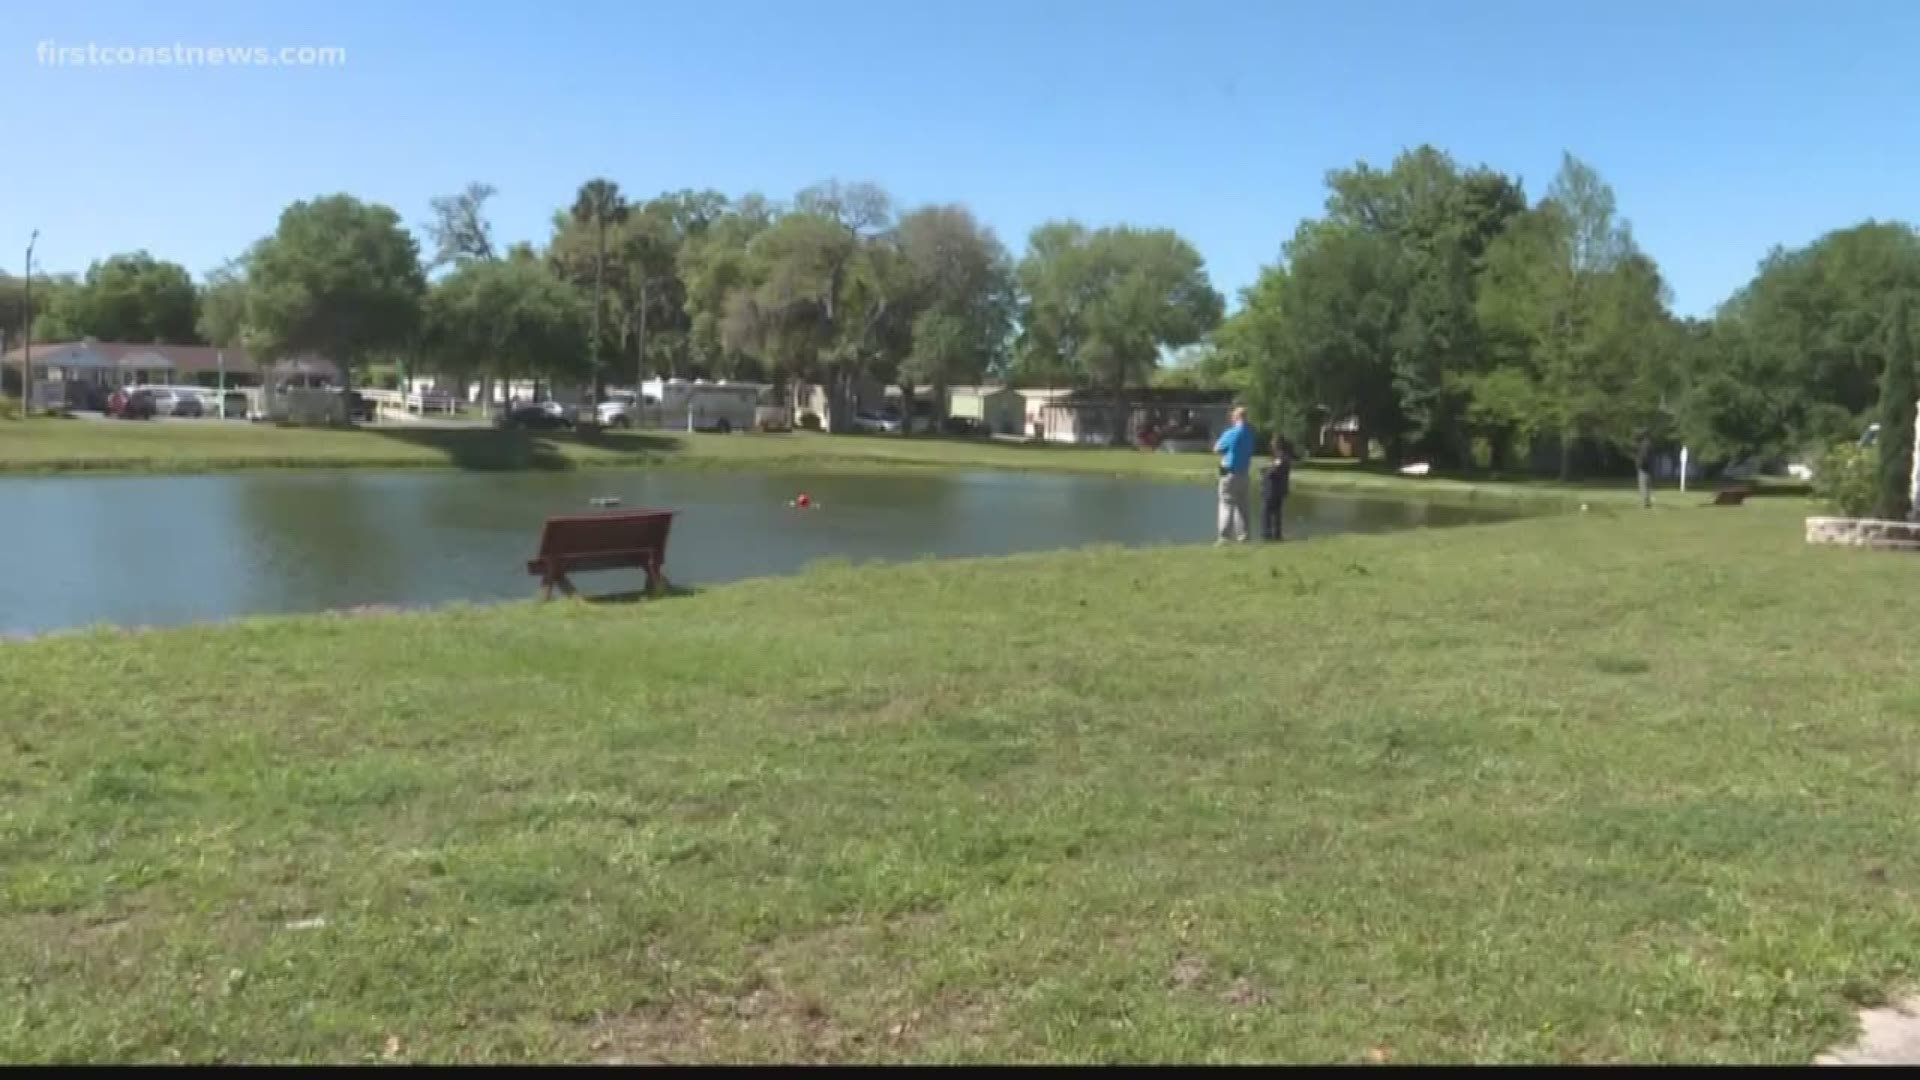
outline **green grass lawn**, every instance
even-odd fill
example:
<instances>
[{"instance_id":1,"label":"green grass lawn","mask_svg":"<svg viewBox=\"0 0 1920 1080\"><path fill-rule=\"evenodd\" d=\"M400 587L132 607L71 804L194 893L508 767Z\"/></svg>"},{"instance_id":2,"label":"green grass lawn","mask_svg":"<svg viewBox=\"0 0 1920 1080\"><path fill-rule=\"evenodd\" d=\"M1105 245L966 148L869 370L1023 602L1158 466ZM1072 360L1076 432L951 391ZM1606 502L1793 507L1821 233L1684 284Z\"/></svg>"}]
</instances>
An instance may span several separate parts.
<instances>
[{"instance_id":1,"label":"green grass lawn","mask_svg":"<svg viewBox=\"0 0 1920 1080\"><path fill-rule=\"evenodd\" d=\"M835 567L640 605L557 603L386 616L271 619L189 630L62 635L0 647L0 1060L276 1060L1801 1061L1847 1036L1854 1008L1909 986L1920 965L1919 651L1920 563L1900 556L1804 546L1798 506L1775 500L1738 510L1612 510L1480 527L1245 549L1114 550L878 568Z\"/></svg>"},{"instance_id":2,"label":"green grass lawn","mask_svg":"<svg viewBox=\"0 0 1920 1080\"><path fill-rule=\"evenodd\" d=\"M1083 472L1191 482L1212 482L1211 457L982 441L795 433L722 435L646 432L610 432L599 435L500 432L489 428L425 429L389 424L354 430L302 429L240 423L114 423L52 419L0 425L0 474L92 471L196 472L259 468L364 468L451 467L475 469L559 469L672 465L820 471L896 471L904 469L1002 469ZM1299 470L1303 489L1391 495L1410 494L1460 501L1519 499L1562 503L1633 498L1630 481L1564 485L1547 481L1411 479L1342 463L1314 461Z\"/></svg>"}]
</instances>

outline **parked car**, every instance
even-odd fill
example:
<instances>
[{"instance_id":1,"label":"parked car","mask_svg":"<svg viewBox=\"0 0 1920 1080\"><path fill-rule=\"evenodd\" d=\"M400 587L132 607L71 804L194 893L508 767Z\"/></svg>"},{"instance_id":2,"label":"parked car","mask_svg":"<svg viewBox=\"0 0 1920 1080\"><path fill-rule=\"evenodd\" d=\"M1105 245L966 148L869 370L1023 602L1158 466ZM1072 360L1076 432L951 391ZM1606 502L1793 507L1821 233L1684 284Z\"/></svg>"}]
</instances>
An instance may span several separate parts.
<instances>
[{"instance_id":1,"label":"parked car","mask_svg":"<svg viewBox=\"0 0 1920 1080\"><path fill-rule=\"evenodd\" d=\"M160 388L139 388L150 394L155 406L156 414L160 416L173 416L183 407L183 403L189 401L198 404L197 396L189 395L182 391L162 387ZM178 415L191 415L192 405L186 405L187 412Z\"/></svg>"},{"instance_id":2,"label":"parked car","mask_svg":"<svg viewBox=\"0 0 1920 1080\"><path fill-rule=\"evenodd\" d=\"M495 426L529 430L545 430L566 429L574 425L561 411L547 408L545 403L522 403L511 407L498 416Z\"/></svg>"},{"instance_id":3,"label":"parked car","mask_svg":"<svg viewBox=\"0 0 1920 1080\"><path fill-rule=\"evenodd\" d=\"M152 391L144 389L118 389L108 397L106 412L108 416L120 419L135 420L153 419L157 413L155 397Z\"/></svg>"},{"instance_id":4,"label":"parked car","mask_svg":"<svg viewBox=\"0 0 1920 1080\"><path fill-rule=\"evenodd\" d=\"M206 413L206 403L201 395L188 391L165 391L156 393L156 400L163 394L171 394L173 404L166 414L178 418L203 418Z\"/></svg>"},{"instance_id":5,"label":"parked car","mask_svg":"<svg viewBox=\"0 0 1920 1080\"><path fill-rule=\"evenodd\" d=\"M857 412L853 419L853 426L855 430L868 433L879 433L893 434L901 432L901 420L896 414L887 413Z\"/></svg>"},{"instance_id":6,"label":"parked car","mask_svg":"<svg viewBox=\"0 0 1920 1080\"><path fill-rule=\"evenodd\" d=\"M579 419L579 406L550 399L545 399L534 403L536 405L563 422L566 426L573 426L577 424Z\"/></svg>"},{"instance_id":7,"label":"parked car","mask_svg":"<svg viewBox=\"0 0 1920 1080\"><path fill-rule=\"evenodd\" d=\"M373 423L377 417L377 404L357 391L348 390L343 391L346 404L347 419L351 423Z\"/></svg>"}]
</instances>

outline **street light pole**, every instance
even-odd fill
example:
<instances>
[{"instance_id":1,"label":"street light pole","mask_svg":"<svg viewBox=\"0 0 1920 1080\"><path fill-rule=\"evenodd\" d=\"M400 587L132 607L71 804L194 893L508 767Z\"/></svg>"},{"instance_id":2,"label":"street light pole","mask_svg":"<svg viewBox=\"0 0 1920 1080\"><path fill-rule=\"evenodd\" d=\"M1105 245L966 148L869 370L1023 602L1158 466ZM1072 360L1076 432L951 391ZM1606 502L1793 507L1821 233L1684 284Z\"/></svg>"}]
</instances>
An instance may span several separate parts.
<instances>
[{"instance_id":1,"label":"street light pole","mask_svg":"<svg viewBox=\"0 0 1920 1080\"><path fill-rule=\"evenodd\" d=\"M32 337L32 325L31 290L33 252L37 241L38 229L31 231L25 259L25 276L23 290L23 349L21 399L21 418L24 422L30 415L33 398L31 349Z\"/></svg>"}]
</instances>

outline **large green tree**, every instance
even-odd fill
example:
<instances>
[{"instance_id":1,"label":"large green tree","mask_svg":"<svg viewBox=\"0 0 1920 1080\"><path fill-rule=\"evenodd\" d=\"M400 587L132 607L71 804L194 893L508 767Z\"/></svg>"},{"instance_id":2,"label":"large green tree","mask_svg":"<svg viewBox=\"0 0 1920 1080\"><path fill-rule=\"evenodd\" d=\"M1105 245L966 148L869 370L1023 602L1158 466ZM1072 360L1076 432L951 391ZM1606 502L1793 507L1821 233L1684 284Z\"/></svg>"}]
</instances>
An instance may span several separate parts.
<instances>
[{"instance_id":1,"label":"large green tree","mask_svg":"<svg viewBox=\"0 0 1920 1080\"><path fill-rule=\"evenodd\" d=\"M593 373L596 401L601 397L604 385L602 346L602 332L608 239L609 232L628 216L630 208L617 183L603 178L596 178L583 183L569 212L574 220L591 230L594 240L594 257L592 265L592 305L589 328L588 350Z\"/></svg>"},{"instance_id":2,"label":"large green tree","mask_svg":"<svg viewBox=\"0 0 1920 1080\"><path fill-rule=\"evenodd\" d=\"M750 253L757 236L768 228L777 215L764 198L752 193L702 222L699 229L690 229L676 256L676 276L683 292L682 311L687 326L686 351L690 367L711 376L730 377L753 373L771 376L768 365L740 334L728 332L729 314L759 284L761 268Z\"/></svg>"},{"instance_id":3,"label":"large green tree","mask_svg":"<svg viewBox=\"0 0 1920 1080\"><path fill-rule=\"evenodd\" d=\"M571 280L604 282L607 322L619 355L624 356L635 379L644 379L650 371L670 376L693 373L695 366L690 349L687 293L678 265L681 249L725 212L725 198L713 192L674 192L627 209L624 216L603 233L593 222L567 214L557 215L549 254L557 270Z\"/></svg>"},{"instance_id":4,"label":"large green tree","mask_svg":"<svg viewBox=\"0 0 1920 1080\"><path fill-rule=\"evenodd\" d=\"M438 369L451 374L499 379L572 380L587 377L587 307L577 290L554 274L542 259L512 256L506 260L468 261L434 284L426 299L423 339L427 353Z\"/></svg>"},{"instance_id":5,"label":"large green tree","mask_svg":"<svg viewBox=\"0 0 1920 1080\"><path fill-rule=\"evenodd\" d=\"M1221 338L1226 334L1228 324L1223 324L1214 336L1195 345L1176 350L1169 363L1156 371L1150 385L1163 388L1200 389L1228 389L1245 396L1252 388L1252 368L1237 362L1237 354L1223 345Z\"/></svg>"},{"instance_id":6,"label":"large green tree","mask_svg":"<svg viewBox=\"0 0 1920 1080\"><path fill-rule=\"evenodd\" d=\"M499 258L492 222L485 207L497 192L491 184L471 182L459 192L430 199L430 219L424 228L433 246L428 269L438 271L465 266L474 262L491 262ZM480 377L480 399L483 410L491 411L494 403L494 370L490 367L469 365L464 368L435 371L439 375L472 375L477 371ZM396 358L404 383L411 367L422 358L432 359L430 335L424 325L416 331L415 340L405 354ZM531 248L522 242L511 246L507 254L510 259L531 254Z\"/></svg>"},{"instance_id":7,"label":"large green tree","mask_svg":"<svg viewBox=\"0 0 1920 1080\"><path fill-rule=\"evenodd\" d=\"M1219 336L1223 367L1243 370L1262 420L1286 430L1306 426L1315 418L1351 416L1396 459L1412 450L1444 463L1468 461L1476 417L1471 390L1487 366L1488 350L1475 301L1490 246L1526 204L1517 182L1486 167L1463 169L1438 149L1425 146L1400 154L1385 171L1363 163L1327 174L1326 215L1302 224L1283 251L1282 263L1268 269Z\"/></svg>"},{"instance_id":8,"label":"large green tree","mask_svg":"<svg viewBox=\"0 0 1920 1080\"><path fill-rule=\"evenodd\" d=\"M212 345L226 347L245 347L252 335L249 322L249 304L248 255L229 261L207 275L201 289L197 330L201 338Z\"/></svg>"},{"instance_id":9,"label":"large green tree","mask_svg":"<svg viewBox=\"0 0 1920 1080\"><path fill-rule=\"evenodd\" d=\"M1247 359L1253 369L1251 397L1263 424L1278 430L1307 434L1318 421L1354 417L1361 426L1363 439L1379 438L1397 459L1408 424L1393 378L1394 339L1404 311L1403 264L1396 257L1389 237L1342 223L1318 221L1303 224L1285 249L1284 265L1269 267L1245 296L1242 310L1218 336L1222 347Z\"/></svg>"},{"instance_id":10,"label":"large green tree","mask_svg":"<svg viewBox=\"0 0 1920 1080\"><path fill-rule=\"evenodd\" d=\"M489 261L496 257L492 224L486 213L486 204L498 192L492 185L474 181L455 194L430 199L431 218L425 227L433 246L431 262L434 267L450 266L474 260Z\"/></svg>"},{"instance_id":11,"label":"large green tree","mask_svg":"<svg viewBox=\"0 0 1920 1080\"><path fill-rule=\"evenodd\" d=\"M901 217L895 239L905 266L912 299L910 352L901 368L906 383L923 382L933 387L936 402L943 403L945 387L977 383L1002 366L1012 340L1015 294L1010 257L995 235L962 206L937 206L918 209Z\"/></svg>"},{"instance_id":12,"label":"large green tree","mask_svg":"<svg viewBox=\"0 0 1920 1080\"><path fill-rule=\"evenodd\" d=\"M1561 476L1571 475L1575 451L1584 439L1606 439L1625 444L1635 430L1653 423L1668 384L1663 368L1670 345L1663 283L1652 261L1639 252L1626 225L1618 217L1613 193L1594 170L1569 154L1542 203L1516 220L1490 247L1478 310L1489 332L1495 367L1480 379L1476 403L1484 414L1516 427L1548 433L1558 441Z\"/></svg>"},{"instance_id":13,"label":"large green tree","mask_svg":"<svg viewBox=\"0 0 1920 1080\"><path fill-rule=\"evenodd\" d=\"M45 274L36 266L31 289L31 333L36 342L70 341L85 336L80 320L83 285L73 274ZM17 277L0 276L0 325L6 329L10 349L29 330L27 308L29 300L24 279Z\"/></svg>"},{"instance_id":14,"label":"large green tree","mask_svg":"<svg viewBox=\"0 0 1920 1080\"><path fill-rule=\"evenodd\" d=\"M1731 379L1784 398L1779 407L1793 449L1834 436L1842 428L1854 435L1879 396L1887 297L1920 289L1920 234L1904 223L1870 221L1828 233L1799 250L1774 249L1761 264L1754 279L1722 307L1715 324L1741 343L1742 354L1733 358ZM1756 441L1774 433L1756 432Z\"/></svg>"},{"instance_id":15,"label":"large green tree","mask_svg":"<svg viewBox=\"0 0 1920 1080\"><path fill-rule=\"evenodd\" d=\"M1517 181L1486 167L1462 169L1447 154L1429 145L1400 154L1386 171L1372 169L1364 163L1328 175L1327 221L1378 239L1396 272L1376 276L1378 284L1396 294L1381 298L1379 306L1394 313L1386 361L1378 372L1392 387L1393 407L1385 418L1405 427L1379 431L1391 447L1404 443L1426 456L1464 465L1470 456L1469 400L1472 377L1484 368L1485 346L1476 308L1477 281L1492 243L1527 205Z\"/></svg>"},{"instance_id":16,"label":"large green tree","mask_svg":"<svg viewBox=\"0 0 1920 1080\"><path fill-rule=\"evenodd\" d=\"M1916 361L1910 327L1911 293L1895 293L1884 329L1877 446L1878 490L1877 515L1884 520L1905 521L1912 515L1913 455L1915 451Z\"/></svg>"},{"instance_id":17,"label":"large green tree","mask_svg":"<svg viewBox=\"0 0 1920 1080\"><path fill-rule=\"evenodd\" d=\"M35 339L39 340L74 340L88 337L103 341L192 345L200 340L196 330L198 296L187 269L140 251L115 255L92 264L81 280L34 276ZM18 294L12 295L5 323L10 332L18 330Z\"/></svg>"},{"instance_id":18,"label":"large green tree","mask_svg":"<svg viewBox=\"0 0 1920 1080\"><path fill-rule=\"evenodd\" d=\"M197 296L189 271L175 263L159 260L144 251L112 256L89 267L80 293L85 334L100 340L182 344L196 343Z\"/></svg>"},{"instance_id":19,"label":"large green tree","mask_svg":"<svg viewBox=\"0 0 1920 1080\"><path fill-rule=\"evenodd\" d=\"M740 278L727 294L721 328L728 349L757 357L776 381L804 378L827 386L831 426L838 428L850 420L857 386L862 378L890 379L889 363L897 359L899 336L893 332L903 278L890 232L892 204L887 192L872 184L832 182L802 191L791 208L753 236L739 265Z\"/></svg>"},{"instance_id":20,"label":"large green tree","mask_svg":"<svg viewBox=\"0 0 1920 1080\"><path fill-rule=\"evenodd\" d=\"M1124 410L1117 406L1127 387L1146 383L1164 351L1195 343L1221 321L1223 300L1210 284L1199 252L1171 230L1116 227L1091 230L1075 222L1055 222L1037 227L1016 273L1021 295L1022 330L1017 346L1021 366L1027 378L1065 375L1084 386L1111 393L1116 403L1109 416L1109 439L1117 445L1126 438Z\"/></svg>"},{"instance_id":21,"label":"large green tree","mask_svg":"<svg viewBox=\"0 0 1920 1080\"><path fill-rule=\"evenodd\" d=\"M291 204L281 215L276 232L255 246L248 258L247 322L263 355L269 359L312 352L337 364L350 386L355 368L373 357L407 348L418 325L425 282L417 245L392 208L362 202L345 194Z\"/></svg>"},{"instance_id":22,"label":"large green tree","mask_svg":"<svg viewBox=\"0 0 1920 1080\"><path fill-rule=\"evenodd\" d=\"M733 373L723 365L705 364L694 348L690 294L681 266L681 253L731 212L727 197L713 190L680 190L659 195L645 203L636 225L621 238L622 270L614 285L620 302L614 313L615 329L624 350L630 343L641 368L671 376L725 377Z\"/></svg>"}]
</instances>

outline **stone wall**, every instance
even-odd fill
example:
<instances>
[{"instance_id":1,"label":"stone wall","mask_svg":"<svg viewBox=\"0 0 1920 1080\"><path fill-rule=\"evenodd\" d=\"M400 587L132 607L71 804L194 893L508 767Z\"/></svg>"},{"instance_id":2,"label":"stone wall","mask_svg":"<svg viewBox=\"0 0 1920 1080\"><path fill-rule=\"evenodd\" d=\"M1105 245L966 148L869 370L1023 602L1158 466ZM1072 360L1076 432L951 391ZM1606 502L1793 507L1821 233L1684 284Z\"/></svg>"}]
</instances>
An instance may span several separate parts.
<instances>
[{"instance_id":1,"label":"stone wall","mask_svg":"<svg viewBox=\"0 0 1920 1080\"><path fill-rule=\"evenodd\" d=\"M1806 539L1808 543L1900 550L1920 550L1920 524L1869 519L1815 517L1806 519Z\"/></svg>"}]
</instances>

